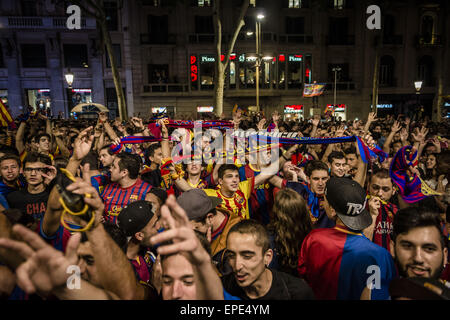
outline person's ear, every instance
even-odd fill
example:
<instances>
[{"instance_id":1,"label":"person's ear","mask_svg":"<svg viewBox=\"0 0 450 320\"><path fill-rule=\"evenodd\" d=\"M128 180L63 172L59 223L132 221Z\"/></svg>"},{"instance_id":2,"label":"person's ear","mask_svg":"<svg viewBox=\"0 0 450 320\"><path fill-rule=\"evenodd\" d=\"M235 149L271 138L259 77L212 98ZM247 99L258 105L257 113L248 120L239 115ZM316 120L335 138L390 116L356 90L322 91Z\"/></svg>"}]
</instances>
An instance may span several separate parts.
<instances>
[{"instance_id":1,"label":"person's ear","mask_svg":"<svg viewBox=\"0 0 450 320\"><path fill-rule=\"evenodd\" d=\"M206 216L206 219L205 220L208 225L212 225L212 220L214 216L212 213L208 213Z\"/></svg>"},{"instance_id":2,"label":"person's ear","mask_svg":"<svg viewBox=\"0 0 450 320\"><path fill-rule=\"evenodd\" d=\"M268 249L264 254L264 263L267 268L271 262L273 258L273 251L272 249Z\"/></svg>"},{"instance_id":3,"label":"person's ear","mask_svg":"<svg viewBox=\"0 0 450 320\"><path fill-rule=\"evenodd\" d=\"M139 231L140 232L135 233L134 237L139 241L142 241L144 239L144 235L143 232Z\"/></svg>"},{"instance_id":4,"label":"person's ear","mask_svg":"<svg viewBox=\"0 0 450 320\"><path fill-rule=\"evenodd\" d=\"M394 258L395 258L395 244L393 240L391 238L390 240L390 244L389 242L391 256Z\"/></svg>"}]
</instances>

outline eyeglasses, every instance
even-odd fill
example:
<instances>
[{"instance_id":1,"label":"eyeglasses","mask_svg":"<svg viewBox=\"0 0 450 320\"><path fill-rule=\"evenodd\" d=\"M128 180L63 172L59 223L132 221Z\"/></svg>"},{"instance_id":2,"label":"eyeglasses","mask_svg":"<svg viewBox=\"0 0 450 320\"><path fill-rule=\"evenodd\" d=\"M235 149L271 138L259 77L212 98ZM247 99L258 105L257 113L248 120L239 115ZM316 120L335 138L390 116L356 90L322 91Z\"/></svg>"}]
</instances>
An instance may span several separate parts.
<instances>
[{"instance_id":1,"label":"eyeglasses","mask_svg":"<svg viewBox=\"0 0 450 320\"><path fill-rule=\"evenodd\" d=\"M41 168L23 168L24 172L31 173L34 171L36 171L38 173L46 173L48 172L48 168L43 167Z\"/></svg>"}]
</instances>

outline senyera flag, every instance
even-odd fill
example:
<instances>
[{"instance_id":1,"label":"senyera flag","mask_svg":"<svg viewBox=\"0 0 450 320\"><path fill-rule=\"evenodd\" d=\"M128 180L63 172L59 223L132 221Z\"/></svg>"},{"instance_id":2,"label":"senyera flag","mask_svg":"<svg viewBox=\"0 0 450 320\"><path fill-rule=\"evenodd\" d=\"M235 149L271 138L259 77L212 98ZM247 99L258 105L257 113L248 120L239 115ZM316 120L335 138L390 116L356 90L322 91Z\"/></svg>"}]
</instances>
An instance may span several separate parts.
<instances>
[{"instance_id":1,"label":"senyera flag","mask_svg":"<svg viewBox=\"0 0 450 320\"><path fill-rule=\"evenodd\" d=\"M8 110L6 108L1 99L0 100L0 121L2 126L5 127L9 127L13 129L16 129L16 125Z\"/></svg>"},{"instance_id":2,"label":"senyera flag","mask_svg":"<svg viewBox=\"0 0 450 320\"><path fill-rule=\"evenodd\" d=\"M309 97L320 96L324 92L326 84L322 83L323 84L318 83L314 83L312 84L304 84L303 98L304 97Z\"/></svg>"}]
</instances>

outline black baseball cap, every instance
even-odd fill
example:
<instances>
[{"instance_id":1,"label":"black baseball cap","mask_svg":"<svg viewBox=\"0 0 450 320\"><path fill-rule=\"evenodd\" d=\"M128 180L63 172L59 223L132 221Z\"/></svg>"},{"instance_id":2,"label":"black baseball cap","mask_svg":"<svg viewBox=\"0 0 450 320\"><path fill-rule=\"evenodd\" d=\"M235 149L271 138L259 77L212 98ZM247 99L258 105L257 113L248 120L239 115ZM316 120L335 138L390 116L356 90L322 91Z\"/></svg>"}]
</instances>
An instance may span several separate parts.
<instances>
[{"instance_id":1,"label":"black baseball cap","mask_svg":"<svg viewBox=\"0 0 450 320\"><path fill-rule=\"evenodd\" d=\"M154 214L150 203L144 200L140 200L131 203L124 207L118 216L118 226L125 232L126 236L132 236L136 233L142 230L148 223L152 218Z\"/></svg>"},{"instance_id":2,"label":"black baseball cap","mask_svg":"<svg viewBox=\"0 0 450 320\"><path fill-rule=\"evenodd\" d=\"M401 297L416 300L450 300L450 288L445 285L442 281L438 279L418 277L412 277L410 278L400 278L392 280L389 286L389 292L392 299L400 298Z\"/></svg>"},{"instance_id":3,"label":"black baseball cap","mask_svg":"<svg viewBox=\"0 0 450 320\"><path fill-rule=\"evenodd\" d=\"M327 200L331 207L335 210L337 215L344 224L344 225L353 230L360 231L370 226L372 222L372 218L369 212L366 208L366 192L358 183L353 180L346 178L332 177L327 181L325 195Z\"/></svg>"},{"instance_id":4,"label":"black baseball cap","mask_svg":"<svg viewBox=\"0 0 450 320\"><path fill-rule=\"evenodd\" d=\"M200 189L192 189L182 193L177 199L177 203L185 210L189 220L194 220L199 219L204 217L215 208L222 203L222 199L218 198L219 197L208 196L204 190Z\"/></svg>"}]
</instances>

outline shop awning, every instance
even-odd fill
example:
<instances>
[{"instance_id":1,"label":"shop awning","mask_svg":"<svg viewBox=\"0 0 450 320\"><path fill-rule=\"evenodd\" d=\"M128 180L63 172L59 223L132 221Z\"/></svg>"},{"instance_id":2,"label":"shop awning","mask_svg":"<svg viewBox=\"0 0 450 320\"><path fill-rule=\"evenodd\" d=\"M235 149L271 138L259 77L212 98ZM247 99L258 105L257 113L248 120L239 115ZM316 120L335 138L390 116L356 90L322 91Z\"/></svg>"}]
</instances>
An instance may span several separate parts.
<instances>
[{"instance_id":1,"label":"shop awning","mask_svg":"<svg viewBox=\"0 0 450 320\"><path fill-rule=\"evenodd\" d=\"M81 103L77 105L70 111L73 112L109 112L109 111L106 107L101 104L95 103Z\"/></svg>"}]
</instances>

